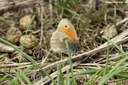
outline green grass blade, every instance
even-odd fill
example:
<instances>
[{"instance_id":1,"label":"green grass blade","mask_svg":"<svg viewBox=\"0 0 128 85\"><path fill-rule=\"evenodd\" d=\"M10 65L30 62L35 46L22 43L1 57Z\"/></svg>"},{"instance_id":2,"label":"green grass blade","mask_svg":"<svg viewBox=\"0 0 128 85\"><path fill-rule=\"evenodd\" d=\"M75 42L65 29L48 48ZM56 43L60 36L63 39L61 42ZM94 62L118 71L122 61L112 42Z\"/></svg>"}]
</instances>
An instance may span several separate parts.
<instances>
[{"instance_id":1,"label":"green grass blade","mask_svg":"<svg viewBox=\"0 0 128 85\"><path fill-rule=\"evenodd\" d=\"M62 75L63 74L61 70L61 66L59 64L57 67L57 74L58 72L57 79L57 84L55 85L62 85L62 80L63 82Z\"/></svg>"},{"instance_id":2,"label":"green grass blade","mask_svg":"<svg viewBox=\"0 0 128 85\"><path fill-rule=\"evenodd\" d=\"M30 70L30 67L29 67L25 69L21 72L20 71L20 75L25 82L26 80L27 85L32 85L32 84L30 80L26 75L26 72L27 74Z\"/></svg>"},{"instance_id":3,"label":"green grass blade","mask_svg":"<svg viewBox=\"0 0 128 85\"><path fill-rule=\"evenodd\" d=\"M6 75L1 78L0 79L0 83L5 80L7 79L7 75Z\"/></svg>"},{"instance_id":4,"label":"green grass blade","mask_svg":"<svg viewBox=\"0 0 128 85\"><path fill-rule=\"evenodd\" d=\"M117 74L119 69L121 64L125 62L128 58L128 54L121 49L118 45L109 40L108 41L114 45L125 57L118 62L106 75L102 78L98 85L102 85L115 74L116 74ZM117 72L117 73L116 73L116 72Z\"/></svg>"},{"instance_id":5,"label":"green grass blade","mask_svg":"<svg viewBox=\"0 0 128 85\"><path fill-rule=\"evenodd\" d=\"M72 81L72 85L77 85L75 79L75 77L73 73L73 69L71 56L71 50L70 50L68 42L66 42L66 47L68 51L69 62L71 70Z\"/></svg>"},{"instance_id":6,"label":"green grass blade","mask_svg":"<svg viewBox=\"0 0 128 85\"><path fill-rule=\"evenodd\" d=\"M28 60L32 62L32 63L36 68L40 69L42 73L43 73L50 78L51 81L55 83L55 81L51 78L53 77L50 77L46 71L42 69L34 59L32 59L32 57L28 55L24 52L21 50L16 46L5 40L1 38L0 37L0 42L2 42L12 47L16 50L22 55L24 55L22 56L28 59Z\"/></svg>"},{"instance_id":7,"label":"green grass blade","mask_svg":"<svg viewBox=\"0 0 128 85\"><path fill-rule=\"evenodd\" d=\"M70 81L69 70L67 70L66 75L66 80L65 78L66 81L64 85L70 85Z\"/></svg>"},{"instance_id":8,"label":"green grass blade","mask_svg":"<svg viewBox=\"0 0 128 85\"><path fill-rule=\"evenodd\" d=\"M107 53L106 60L106 64L104 74L103 76L105 76L106 72L107 74L109 60L109 42L107 40Z\"/></svg>"}]
</instances>

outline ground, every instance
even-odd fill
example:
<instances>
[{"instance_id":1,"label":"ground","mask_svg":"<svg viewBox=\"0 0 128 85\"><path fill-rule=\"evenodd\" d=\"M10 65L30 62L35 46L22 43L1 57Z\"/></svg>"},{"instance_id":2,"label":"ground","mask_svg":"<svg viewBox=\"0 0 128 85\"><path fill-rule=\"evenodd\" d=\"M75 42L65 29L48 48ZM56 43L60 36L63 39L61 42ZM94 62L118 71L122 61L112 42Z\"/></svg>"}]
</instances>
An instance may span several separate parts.
<instances>
[{"instance_id":1,"label":"ground","mask_svg":"<svg viewBox=\"0 0 128 85\"><path fill-rule=\"evenodd\" d=\"M128 85L128 66L127 61L128 57L127 52L128 48L127 44L128 38L127 40L128 32L128 1L126 0L65 0L15 0L1 0L0 5L0 84L3 85L33 85L31 84L38 85L53 85L51 84L60 85L111 85L117 84L122 85ZM59 21L64 18L69 19L74 26L76 30L77 34L79 38L79 45L81 46L81 50L76 53L72 53L72 55L50 52L50 39L53 33L57 28Z\"/></svg>"}]
</instances>

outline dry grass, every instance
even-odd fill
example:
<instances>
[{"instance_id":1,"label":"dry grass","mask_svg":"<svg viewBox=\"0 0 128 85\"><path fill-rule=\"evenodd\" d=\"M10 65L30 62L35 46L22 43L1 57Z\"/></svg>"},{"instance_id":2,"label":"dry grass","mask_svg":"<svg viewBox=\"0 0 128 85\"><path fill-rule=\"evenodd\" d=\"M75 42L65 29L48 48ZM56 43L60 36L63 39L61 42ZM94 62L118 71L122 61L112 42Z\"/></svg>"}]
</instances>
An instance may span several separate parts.
<instances>
[{"instance_id":1,"label":"dry grass","mask_svg":"<svg viewBox=\"0 0 128 85\"><path fill-rule=\"evenodd\" d=\"M127 11L128 5L125 3L116 3L120 0L113 0L116 2L98 0L96 2L92 0L85 1L83 0L47 0L41 1L27 0L21 1L23 0L18 0L16 1L7 3L7 5L3 4L1 5L0 3L0 36L6 40L7 40L6 35L7 32L11 26L15 27L21 31L23 35L34 35L36 39L37 40L35 45L30 48L26 48L18 42L13 44L17 46L24 51L27 55L32 56L32 60L33 58L38 64L42 62L43 60L43 64L42 66L44 67L53 63L57 61L60 61L68 56L64 54L50 53L49 54L50 44L50 38L53 32L56 30L58 22L63 18L67 18L72 22L75 27L78 34L78 36L80 40L80 44L82 48L83 49L79 52L74 55L76 55L81 54L96 48L106 42L106 40L102 37L104 29L109 25L116 25L117 32L116 37L118 35L122 32L126 30L128 27L128 21L126 21L122 23L117 25L117 23L128 17L128 9ZM6 79L2 81L0 80L1 84L8 84L10 80L15 80L13 79L18 78L17 75L19 73L23 70L24 74L28 75L25 78L31 81L31 83L35 83L43 77L47 78L44 76L46 75L42 75L40 70L35 69L31 66L31 62L28 61L28 59L21 57L24 55L20 55L17 51L13 52L4 52L0 50L0 77L3 77L2 78L6 76L7 80ZM105 50L100 50L98 53L90 55L87 59L83 61L78 64L77 63L73 63L74 67L74 72L79 72L79 70L101 69L105 67L107 61L106 57L107 55L107 51ZM108 66L111 66L117 63L120 59L124 58L124 55L119 52L115 47L111 47L110 49L109 47L109 53ZM84 75L75 76L78 85L82 85L86 82L90 82L88 80L93 78L97 78L95 74L91 75L90 74ZM21 26L19 22L19 21L22 17L28 15L30 15L35 16L31 23L26 27ZM110 85L114 83L117 84L127 85L127 79L123 79L119 78L117 76L112 78L107 82ZM57 68L53 68L49 68L45 70L48 71L48 74L52 74L56 75L55 73ZM126 53L128 48L127 46L127 42L120 44L120 46ZM23 82L21 77L20 82L16 85L21 84L30 83L26 81L27 82ZM128 67L127 61L122 64L122 66ZM94 80L93 84L91 85L98 84L99 80ZM63 67L67 65L67 63L62 65ZM66 70L71 68L65 67ZM49 80L47 85L51 83ZM113 39L115 36L112 36ZM33 23L36 22L36 24ZM101 79L101 77L98 78ZM21 76L20 74L18 75Z\"/></svg>"}]
</instances>

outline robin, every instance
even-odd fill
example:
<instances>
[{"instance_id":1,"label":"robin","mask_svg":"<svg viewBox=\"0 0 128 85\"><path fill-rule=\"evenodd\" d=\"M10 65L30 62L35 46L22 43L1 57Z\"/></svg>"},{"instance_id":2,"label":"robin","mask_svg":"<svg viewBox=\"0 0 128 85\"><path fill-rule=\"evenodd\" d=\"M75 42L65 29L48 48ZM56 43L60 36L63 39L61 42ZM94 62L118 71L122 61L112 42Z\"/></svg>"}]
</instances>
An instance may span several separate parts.
<instances>
[{"instance_id":1,"label":"robin","mask_svg":"<svg viewBox=\"0 0 128 85\"><path fill-rule=\"evenodd\" d=\"M76 31L74 27L71 22L67 19L65 18L66 19L62 19L59 23L57 29L52 35L50 45L51 43L51 47L50 50L54 51L52 52L63 53L68 53L69 50L71 51L69 52L75 52L79 50L80 50L80 46L78 42L78 39ZM67 50L66 41L68 44L69 49L68 48Z\"/></svg>"}]
</instances>

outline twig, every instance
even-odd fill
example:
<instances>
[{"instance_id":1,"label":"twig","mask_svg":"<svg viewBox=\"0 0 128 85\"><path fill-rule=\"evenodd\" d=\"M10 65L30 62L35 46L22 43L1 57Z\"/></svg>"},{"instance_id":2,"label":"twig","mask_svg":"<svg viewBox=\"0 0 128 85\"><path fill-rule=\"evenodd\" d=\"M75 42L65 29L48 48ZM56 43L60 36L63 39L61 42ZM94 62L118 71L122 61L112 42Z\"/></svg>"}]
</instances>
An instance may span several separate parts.
<instances>
[{"instance_id":1,"label":"twig","mask_svg":"<svg viewBox=\"0 0 128 85\"><path fill-rule=\"evenodd\" d=\"M43 85L49 82L51 80L46 76L47 77L43 78L34 84L35 85ZM66 72L65 71L70 69L70 65L68 65L62 68L62 72ZM57 71L56 71L53 73L49 75L53 78L57 77ZM73 67L78 65L78 63L76 61L74 64L73 62Z\"/></svg>"},{"instance_id":2,"label":"twig","mask_svg":"<svg viewBox=\"0 0 128 85\"><path fill-rule=\"evenodd\" d=\"M100 2L107 4L128 4L126 2L120 1L110 1L100 0Z\"/></svg>"},{"instance_id":3,"label":"twig","mask_svg":"<svg viewBox=\"0 0 128 85\"><path fill-rule=\"evenodd\" d=\"M127 21L128 21L128 17L126 18L125 18L119 22L116 23L116 27L117 26Z\"/></svg>"},{"instance_id":4,"label":"twig","mask_svg":"<svg viewBox=\"0 0 128 85\"><path fill-rule=\"evenodd\" d=\"M13 48L12 47L0 42L0 52L14 52L16 50Z\"/></svg>"},{"instance_id":5,"label":"twig","mask_svg":"<svg viewBox=\"0 0 128 85\"><path fill-rule=\"evenodd\" d=\"M28 63L19 63L7 64L2 64L1 63L0 68L8 68L20 66L29 65L32 63L30 62L26 62Z\"/></svg>"},{"instance_id":6,"label":"twig","mask_svg":"<svg viewBox=\"0 0 128 85\"><path fill-rule=\"evenodd\" d=\"M5 11L16 8L24 8L32 6L32 8L35 4L39 4L44 2L40 0L27 0L25 1L20 1L10 2L4 5L0 6L0 11Z\"/></svg>"}]
</instances>

